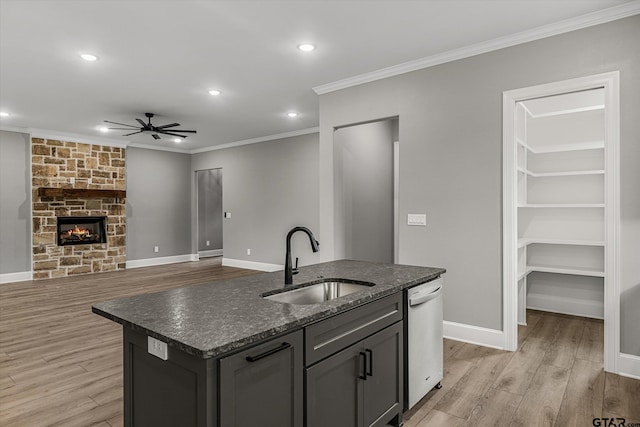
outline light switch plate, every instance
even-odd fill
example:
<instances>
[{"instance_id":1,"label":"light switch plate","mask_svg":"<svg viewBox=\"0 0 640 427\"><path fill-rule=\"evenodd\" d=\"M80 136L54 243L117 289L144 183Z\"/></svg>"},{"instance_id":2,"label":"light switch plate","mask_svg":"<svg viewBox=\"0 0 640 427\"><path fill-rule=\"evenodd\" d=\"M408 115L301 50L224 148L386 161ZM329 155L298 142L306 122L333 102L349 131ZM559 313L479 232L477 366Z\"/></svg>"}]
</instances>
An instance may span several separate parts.
<instances>
[{"instance_id":1,"label":"light switch plate","mask_svg":"<svg viewBox=\"0 0 640 427\"><path fill-rule=\"evenodd\" d=\"M426 214L408 214L407 217L407 225L412 226L426 226Z\"/></svg>"},{"instance_id":2,"label":"light switch plate","mask_svg":"<svg viewBox=\"0 0 640 427\"><path fill-rule=\"evenodd\" d=\"M153 355L161 359L166 361L168 358L168 349L166 343L152 337L148 336L148 353Z\"/></svg>"}]
</instances>

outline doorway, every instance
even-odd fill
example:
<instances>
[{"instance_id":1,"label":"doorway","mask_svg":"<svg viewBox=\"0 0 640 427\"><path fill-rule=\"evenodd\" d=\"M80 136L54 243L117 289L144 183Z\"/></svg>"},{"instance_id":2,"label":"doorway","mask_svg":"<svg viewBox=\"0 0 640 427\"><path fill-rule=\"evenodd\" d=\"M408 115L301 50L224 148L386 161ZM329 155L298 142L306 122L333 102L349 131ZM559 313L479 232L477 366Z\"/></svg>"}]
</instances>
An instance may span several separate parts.
<instances>
[{"instance_id":1,"label":"doorway","mask_svg":"<svg viewBox=\"0 0 640 427\"><path fill-rule=\"evenodd\" d=\"M334 221L335 257L375 262L392 263L396 260L397 209L396 190L397 184L398 118L387 119L335 128L334 135Z\"/></svg>"},{"instance_id":2,"label":"doorway","mask_svg":"<svg viewBox=\"0 0 640 427\"><path fill-rule=\"evenodd\" d=\"M222 180L222 169L210 169L204 170L196 171L197 201L197 232L198 252L199 258L218 256L223 256L223 233Z\"/></svg>"},{"instance_id":3,"label":"doorway","mask_svg":"<svg viewBox=\"0 0 640 427\"><path fill-rule=\"evenodd\" d=\"M604 319L604 370L616 373L619 350L619 202L619 179L617 174L619 161L619 77L617 72L603 74L505 92L503 108L503 323L506 350L516 350L518 341L518 324L526 324L526 308Z\"/></svg>"}]
</instances>

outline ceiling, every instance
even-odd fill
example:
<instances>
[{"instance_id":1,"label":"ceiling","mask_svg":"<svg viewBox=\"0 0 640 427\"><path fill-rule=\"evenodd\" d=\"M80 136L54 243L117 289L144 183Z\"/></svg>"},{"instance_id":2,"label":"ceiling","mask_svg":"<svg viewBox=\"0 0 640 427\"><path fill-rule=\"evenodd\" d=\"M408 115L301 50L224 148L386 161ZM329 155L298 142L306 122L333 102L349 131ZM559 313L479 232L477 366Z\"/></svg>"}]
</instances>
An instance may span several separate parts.
<instances>
[{"instance_id":1,"label":"ceiling","mask_svg":"<svg viewBox=\"0 0 640 427\"><path fill-rule=\"evenodd\" d=\"M637 8L637 1L613 0L515 0L276 1L68 0L0 0L0 111L9 113L9 117L0 117L0 129L83 135L89 138L104 138L134 145L190 152L266 139L271 136L311 133L318 125L318 96L313 88L329 89L329 84L362 75L404 63L438 57L492 40L506 41L515 33L543 34L535 29L605 9ZM124 131L99 132L104 120L133 124L147 112L156 113L153 124L181 123L181 128L198 130L180 144L167 137L157 141L145 133L123 138ZM82 51L97 54L100 60L87 63L78 56ZM302 52L296 47L306 41L318 46L314 52ZM216 97L207 94L210 89L219 89L223 93ZM299 113L294 119L286 116L291 110Z\"/></svg>"}]
</instances>

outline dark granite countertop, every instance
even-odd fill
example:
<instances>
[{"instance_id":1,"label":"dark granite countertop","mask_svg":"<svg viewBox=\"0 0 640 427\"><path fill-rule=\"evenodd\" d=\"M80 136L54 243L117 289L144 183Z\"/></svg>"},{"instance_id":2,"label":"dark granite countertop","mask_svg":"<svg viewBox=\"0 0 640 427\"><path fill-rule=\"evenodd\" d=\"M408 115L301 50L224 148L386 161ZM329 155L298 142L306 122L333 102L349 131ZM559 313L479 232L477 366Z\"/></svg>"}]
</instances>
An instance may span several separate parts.
<instances>
[{"instance_id":1,"label":"dark granite countertop","mask_svg":"<svg viewBox=\"0 0 640 427\"><path fill-rule=\"evenodd\" d=\"M92 312L168 343L170 347L178 348L187 353L205 358L214 357L262 340L300 327L438 277L444 273L446 269L340 260L300 268L300 273L294 277L294 286L322 278L339 278L371 282L376 285L364 290L319 304L305 305L284 304L262 298L261 294L284 288L282 271L244 277L97 303L92 306Z\"/></svg>"}]
</instances>

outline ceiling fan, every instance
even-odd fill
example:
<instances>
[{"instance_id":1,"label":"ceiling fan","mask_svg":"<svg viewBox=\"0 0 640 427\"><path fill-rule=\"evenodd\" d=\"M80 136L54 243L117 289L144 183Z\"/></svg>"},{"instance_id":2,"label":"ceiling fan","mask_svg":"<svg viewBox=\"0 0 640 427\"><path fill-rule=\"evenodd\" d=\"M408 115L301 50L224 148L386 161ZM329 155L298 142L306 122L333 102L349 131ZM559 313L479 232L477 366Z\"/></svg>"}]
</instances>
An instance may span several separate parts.
<instances>
[{"instance_id":1,"label":"ceiling fan","mask_svg":"<svg viewBox=\"0 0 640 427\"><path fill-rule=\"evenodd\" d=\"M152 113L144 113L148 120L147 124L141 119L137 118L135 119L141 126L119 123L106 120L104 121L107 123L128 127L123 128L115 127L108 128L111 130L119 130L134 131L131 133L125 134L122 136L128 136L140 133L150 134L156 140L161 139L159 134L168 135L182 138L186 138L188 135L181 135L184 133L196 133L196 130L169 129L180 125L179 123L175 123L158 126L151 125L151 120L155 115Z\"/></svg>"}]
</instances>

